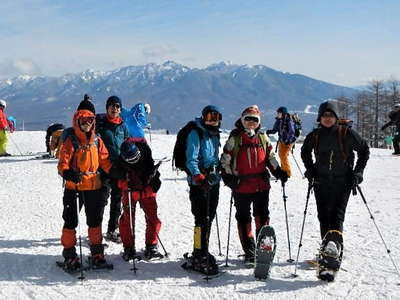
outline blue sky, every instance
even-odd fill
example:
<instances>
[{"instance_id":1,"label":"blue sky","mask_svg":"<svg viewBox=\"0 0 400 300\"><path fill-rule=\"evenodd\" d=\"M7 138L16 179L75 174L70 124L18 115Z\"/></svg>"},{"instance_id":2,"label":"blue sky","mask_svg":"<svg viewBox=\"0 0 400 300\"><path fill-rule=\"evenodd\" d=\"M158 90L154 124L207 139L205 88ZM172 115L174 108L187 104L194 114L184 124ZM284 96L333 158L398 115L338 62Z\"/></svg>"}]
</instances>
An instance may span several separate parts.
<instances>
[{"instance_id":1,"label":"blue sky","mask_svg":"<svg viewBox=\"0 0 400 300\"><path fill-rule=\"evenodd\" d=\"M179 0L175 1L149 0L117 0L113 1L75 0L0 0L0 78L12 77L20 74L41 75L60 75L71 72L79 72L87 69L110 70L123 66L144 64L152 62L161 63L167 60L172 60L190 67L202 67L221 61L231 61L237 64L262 64L281 71L302 74L318 79L349 86L364 84L373 79L400 78L400 0L318 0L266 0L262 1L248 0Z\"/></svg>"}]
</instances>

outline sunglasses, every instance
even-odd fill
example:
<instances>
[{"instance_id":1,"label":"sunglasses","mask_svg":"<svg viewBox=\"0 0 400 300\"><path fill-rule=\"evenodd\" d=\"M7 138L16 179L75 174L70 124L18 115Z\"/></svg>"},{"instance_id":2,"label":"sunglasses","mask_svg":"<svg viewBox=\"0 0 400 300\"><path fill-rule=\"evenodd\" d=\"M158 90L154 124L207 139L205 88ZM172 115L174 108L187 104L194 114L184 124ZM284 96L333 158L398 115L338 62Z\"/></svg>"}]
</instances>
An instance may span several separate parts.
<instances>
[{"instance_id":1,"label":"sunglasses","mask_svg":"<svg viewBox=\"0 0 400 300\"><path fill-rule=\"evenodd\" d=\"M80 119L80 123L83 124L90 124L94 122L94 117L83 117L81 118Z\"/></svg>"},{"instance_id":2,"label":"sunglasses","mask_svg":"<svg viewBox=\"0 0 400 300\"><path fill-rule=\"evenodd\" d=\"M246 116L244 119L245 121L250 122L257 122L257 123L259 122L259 118L251 116Z\"/></svg>"},{"instance_id":3,"label":"sunglasses","mask_svg":"<svg viewBox=\"0 0 400 300\"><path fill-rule=\"evenodd\" d=\"M334 118L335 116L335 114L331 112L327 112L323 113L321 117L330 118Z\"/></svg>"},{"instance_id":4,"label":"sunglasses","mask_svg":"<svg viewBox=\"0 0 400 300\"><path fill-rule=\"evenodd\" d=\"M118 109L122 108L121 107L119 104L115 103L116 104L112 104L111 107Z\"/></svg>"},{"instance_id":5,"label":"sunglasses","mask_svg":"<svg viewBox=\"0 0 400 300\"><path fill-rule=\"evenodd\" d=\"M213 111L209 111L211 112L207 112L203 117L204 121L214 122L219 121L223 120L222 119L222 117L220 113Z\"/></svg>"}]
</instances>

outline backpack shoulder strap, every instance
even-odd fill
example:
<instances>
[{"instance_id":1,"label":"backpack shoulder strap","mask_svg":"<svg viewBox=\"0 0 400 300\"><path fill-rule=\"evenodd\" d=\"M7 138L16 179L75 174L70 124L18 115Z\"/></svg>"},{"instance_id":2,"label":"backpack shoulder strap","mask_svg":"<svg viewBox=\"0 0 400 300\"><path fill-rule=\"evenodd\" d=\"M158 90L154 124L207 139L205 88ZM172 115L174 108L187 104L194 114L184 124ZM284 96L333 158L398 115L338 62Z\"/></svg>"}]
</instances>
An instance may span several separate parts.
<instances>
[{"instance_id":1,"label":"backpack shoulder strap","mask_svg":"<svg viewBox=\"0 0 400 300\"><path fill-rule=\"evenodd\" d=\"M338 128L338 141L340 149L342 154L343 159L344 163L347 159L347 155L348 156L345 148L344 141L346 135L348 130L348 126L344 125L339 125Z\"/></svg>"}]
</instances>

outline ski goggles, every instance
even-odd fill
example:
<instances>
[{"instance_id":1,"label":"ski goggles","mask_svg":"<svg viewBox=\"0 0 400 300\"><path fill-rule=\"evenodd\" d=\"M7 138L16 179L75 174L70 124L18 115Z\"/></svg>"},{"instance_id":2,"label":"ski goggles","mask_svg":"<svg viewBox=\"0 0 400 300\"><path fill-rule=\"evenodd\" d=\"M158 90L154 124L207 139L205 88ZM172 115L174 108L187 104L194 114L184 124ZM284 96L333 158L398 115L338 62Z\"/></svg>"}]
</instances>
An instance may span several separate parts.
<instances>
[{"instance_id":1,"label":"ski goggles","mask_svg":"<svg viewBox=\"0 0 400 300\"><path fill-rule=\"evenodd\" d=\"M112 104L110 106L114 108L119 109L121 108L121 105L117 103Z\"/></svg>"},{"instance_id":2,"label":"ski goggles","mask_svg":"<svg viewBox=\"0 0 400 300\"><path fill-rule=\"evenodd\" d=\"M91 124L93 123L95 118L93 117L81 117L79 120L81 124Z\"/></svg>"},{"instance_id":3,"label":"ski goggles","mask_svg":"<svg viewBox=\"0 0 400 300\"><path fill-rule=\"evenodd\" d=\"M244 120L248 122L254 122L258 123L259 122L259 118L257 117L251 116L248 116L244 117Z\"/></svg>"},{"instance_id":4,"label":"ski goggles","mask_svg":"<svg viewBox=\"0 0 400 300\"><path fill-rule=\"evenodd\" d=\"M213 122L221 121L222 119L222 115L218 112L214 111L210 111L203 115L203 119L204 121Z\"/></svg>"},{"instance_id":5,"label":"ski goggles","mask_svg":"<svg viewBox=\"0 0 400 300\"><path fill-rule=\"evenodd\" d=\"M134 154L129 157L124 157L124 156L121 158L125 159L123 160L129 164L134 164L138 162L141 157L141 155L140 151L136 151Z\"/></svg>"}]
</instances>

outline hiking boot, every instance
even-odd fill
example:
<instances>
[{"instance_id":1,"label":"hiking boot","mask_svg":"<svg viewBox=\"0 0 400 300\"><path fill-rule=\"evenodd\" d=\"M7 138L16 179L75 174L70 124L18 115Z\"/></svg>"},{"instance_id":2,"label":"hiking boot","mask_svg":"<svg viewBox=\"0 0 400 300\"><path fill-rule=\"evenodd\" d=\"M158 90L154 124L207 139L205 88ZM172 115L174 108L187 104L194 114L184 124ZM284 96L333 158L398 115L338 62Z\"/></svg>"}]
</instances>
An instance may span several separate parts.
<instances>
[{"instance_id":1,"label":"hiking boot","mask_svg":"<svg viewBox=\"0 0 400 300\"><path fill-rule=\"evenodd\" d=\"M244 262L247 263L254 263L255 261L255 256L254 252L248 252L244 254Z\"/></svg>"},{"instance_id":2,"label":"hiking boot","mask_svg":"<svg viewBox=\"0 0 400 300\"><path fill-rule=\"evenodd\" d=\"M74 257L76 258L71 258L65 259L64 264L64 270L68 271L66 272L71 272L79 270L81 267L80 261L78 257Z\"/></svg>"},{"instance_id":3,"label":"hiking boot","mask_svg":"<svg viewBox=\"0 0 400 300\"><path fill-rule=\"evenodd\" d=\"M338 257L340 253L339 253L340 251L337 246L335 242L333 241L329 241L325 247L323 249L323 253L328 256L334 257L334 258Z\"/></svg>"},{"instance_id":4,"label":"hiking boot","mask_svg":"<svg viewBox=\"0 0 400 300\"><path fill-rule=\"evenodd\" d=\"M126 261L128 261L137 258L136 251L134 247L124 247L124 251L122 255L122 258Z\"/></svg>"},{"instance_id":5,"label":"hiking boot","mask_svg":"<svg viewBox=\"0 0 400 300\"><path fill-rule=\"evenodd\" d=\"M146 248L144 252L144 257L148 260L150 260L154 258L162 258L165 256L159 252L158 249L157 245L146 245Z\"/></svg>"},{"instance_id":6,"label":"hiking boot","mask_svg":"<svg viewBox=\"0 0 400 300\"><path fill-rule=\"evenodd\" d=\"M219 270L218 271L218 266L216 263L215 257L209 253L205 255L197 255L193 252L192 261L192 265L194 270L208 275L214 275L218 274Z\"/></svg>"},{"instance_id":7,"label":"hiking boot","mask_svg":"<svg viewBox=\"0 0 400 300\"><path fill-rule=\"evenodd\" d=\"M92 266L96 268L101 268L107 265L107 261L105 259L104 254L96 254L92 256L91 261Z\"/></svg>"},{"instance_id":8,"label":"hiking boot","mask_svg":"<svg viewBox=\"0 0 400 300\"><path fill-rule=\"evenodd\" d=\"M114 230L115 231L108 231L106 234L105 238L110 241L117 243L121 243L120 233L118 231Z\"/></svg>"}]
</instances>

